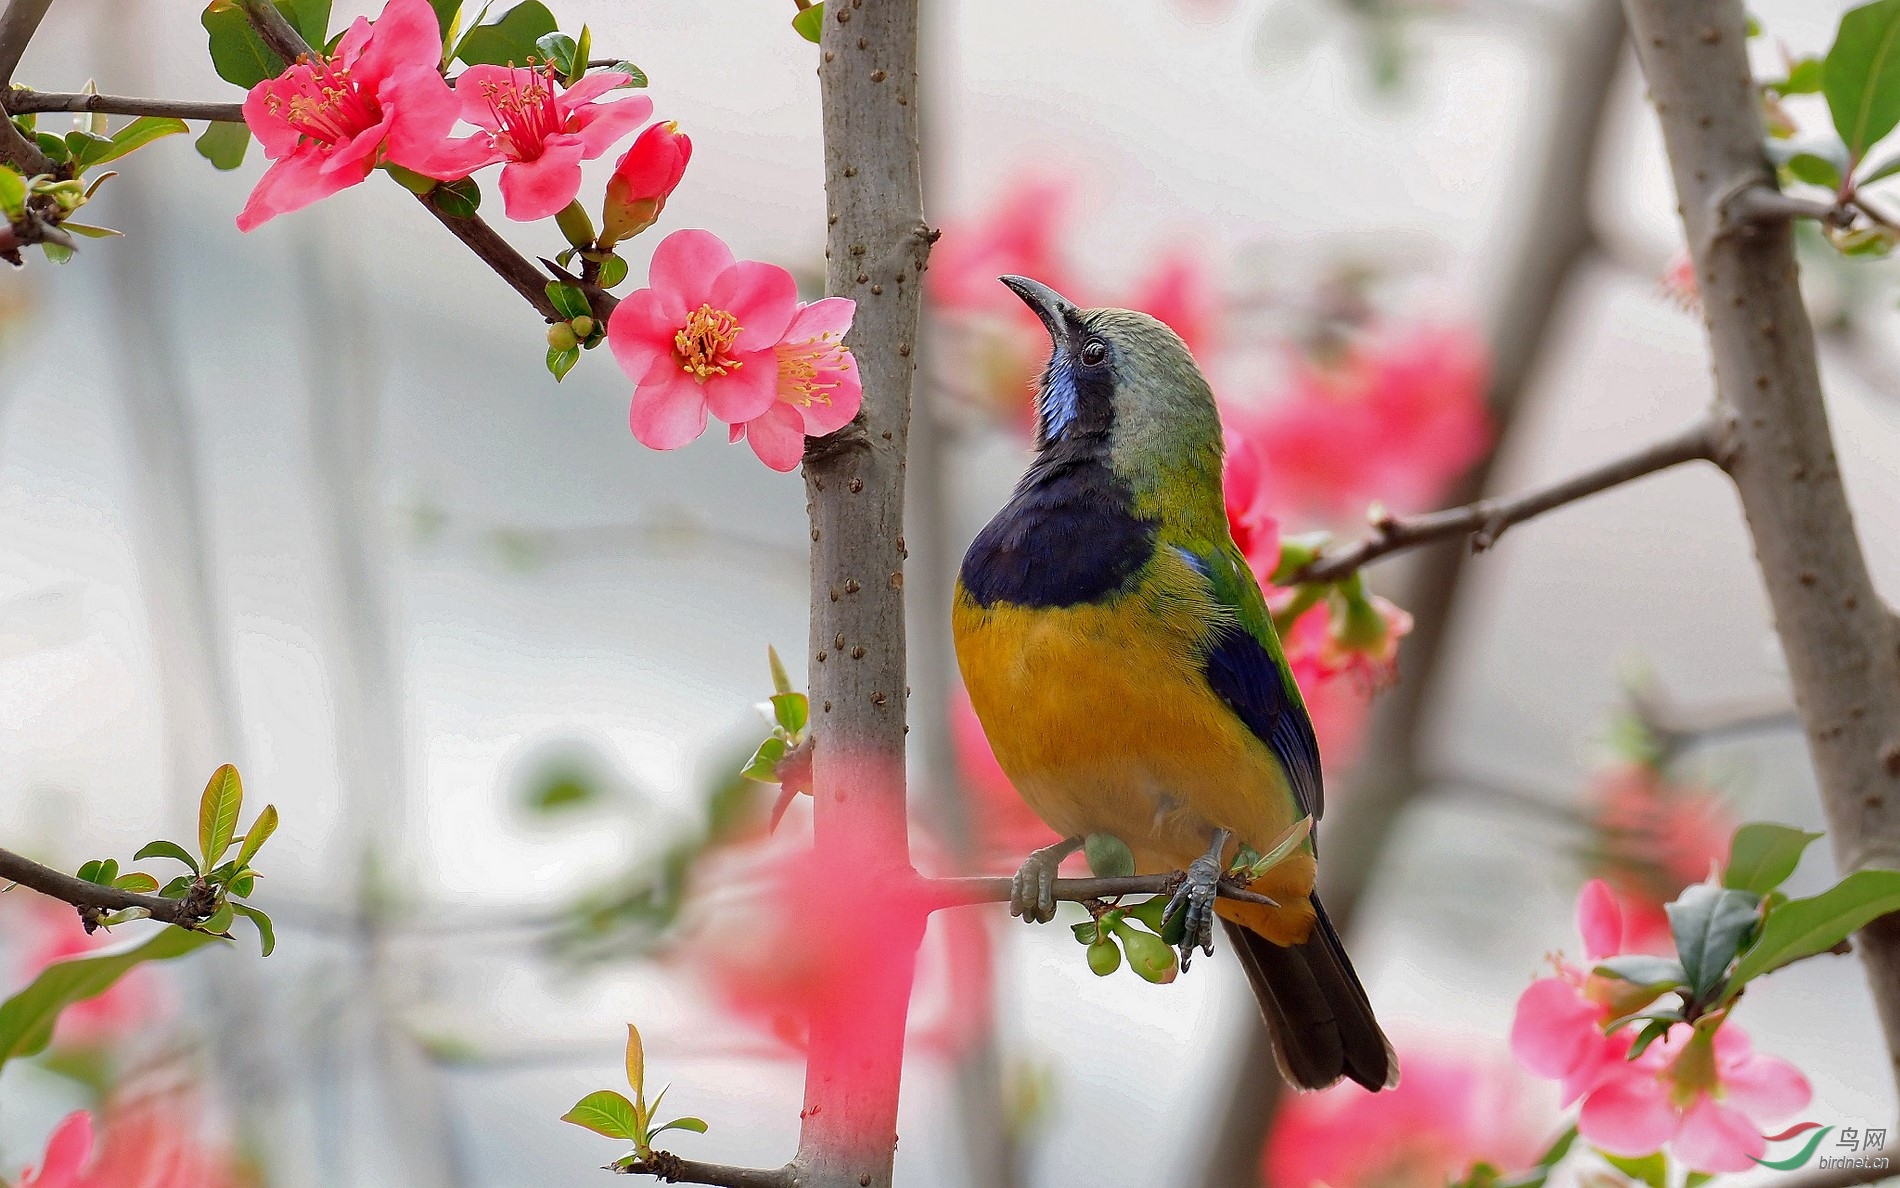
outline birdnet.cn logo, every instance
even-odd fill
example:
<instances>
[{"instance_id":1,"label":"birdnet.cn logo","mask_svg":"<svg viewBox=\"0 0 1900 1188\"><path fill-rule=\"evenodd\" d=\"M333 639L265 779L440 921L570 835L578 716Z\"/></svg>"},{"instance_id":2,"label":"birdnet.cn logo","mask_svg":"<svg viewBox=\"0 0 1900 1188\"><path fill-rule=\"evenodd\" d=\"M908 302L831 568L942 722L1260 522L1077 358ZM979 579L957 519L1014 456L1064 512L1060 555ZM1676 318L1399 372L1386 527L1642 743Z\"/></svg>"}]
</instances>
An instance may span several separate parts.
<instances>
[{"instance_id":1,"label":"birdnet.cn logo","mask_svg":"<svg viewBox=\"0 0 1900 1188\"><path fill-rule=\"evenodd\" d=\"M1882 1170L1891 1168L1891 1156L1885 1153L1889 1131L1885 1128L1863 1128L1852 1126L1823 1126L1817 1122L1802 1122L1778 1134L1766 1136L1768 1142L1778 1144L1802 1139L1799 1149L1783 1158L1773 1159L1756 1157L1755 1162L1767 1168L1789 1171L1805 1167L1818 1156L1818 1168L1826 1170L1868 1169ZM1833 1142L1826 1142L1831 1133Z\"/></svg>"}]
</instances>

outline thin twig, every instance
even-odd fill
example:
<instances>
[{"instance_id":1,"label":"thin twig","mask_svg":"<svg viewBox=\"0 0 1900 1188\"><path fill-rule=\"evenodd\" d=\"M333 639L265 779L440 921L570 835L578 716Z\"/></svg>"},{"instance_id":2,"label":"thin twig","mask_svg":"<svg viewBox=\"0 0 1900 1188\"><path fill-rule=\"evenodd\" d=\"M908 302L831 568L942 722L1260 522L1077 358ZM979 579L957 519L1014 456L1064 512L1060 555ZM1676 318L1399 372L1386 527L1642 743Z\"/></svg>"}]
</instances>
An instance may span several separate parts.
<instances>
[{"instance_id":1,"label":"thin twig","mask_svg":"<svg viewBox=\"0 0 1900 1188\"><path fill-rule=\"evenodd\" d=\"M1831 203L1789 196L1772 186L1761 184L1749 184L1731 194L1721 205L1717 234L1723 234L1742 228L1755 228L1783 223L1802 218L1811 218L1839 227L1846 227L1854 221L1854 208L1839 201Z\"/></svg>"},{"instance_id":2,"label":"thin twig","mask_svg":"<svg viewBox=\"0 0 1900 1188\"><path fill-rule=\"evenodd\" d=\"M1291 582L1338 581L1380 557L1430 542L1469 535L1474 553L1490 548L1509 527L1553 509L1639 478L1692 460L1715 460L1717 453L1713 423L1705 417L1681 431L1626 456L1554 484L1507 499L1484 499L1472 504L1411 517L1386 516L1374 522L1372 535L1339 551L1324 553L1294 575Z\"/></svg>"},{"instance_id":3,"label":"thin twig","mask_svg":"<svg viewBox=\"0 0 1900 1188\"><path fill-rule=\"evenodd\" d=\"M1059 901L1089 902L1133 894L1161 894L1171 892L1179 886L1181 875L1177 872L1169 874L1053 880L1054 898ZM1011 878L1001 876L974 876L923 880L934 896L933 909L1008 901L1011 897ZM1224 879L1218 886L1219 897L1266 906L1280 906L1270 898Z\"/></svg>"},{"instance_id":4,"label":"thin twig","mask_svg":"<svg viewBox=\"0 0 1900 1188\"><path fill-rule=\"evenodd\" d=\"M10 115L44 112L92 112L132 116L152 116L237 123L243 123L242 104L238 103L140 98L98 94L45 92L22 88L0 93L0 103Z\"/></svg>"},{"instance_id":5,"label":"thin twig","mask_svg":"<svg viewBox=\"0 0 1900 1188\"><path fill-rule=\"evenodd\" d=\"M649 1174L666 1183L689 1183L715 1186L715 1188L793 1188L796 1182L790 1167L759 1169L716 1164L684 1159L666 1151L654 1151L649 1159L615 1170L620 1174Z\"/></svg>"},{"instance_id":6,"label":"thin twig","mask_svg":"<svg viewBox=\"0 0 1900 1188\"><path fill-rule=\"evenodd\" d=\"M178 899L136 893L91 883L0 848L0 877L72 905L80 910L87 920L89 931L95 926L98 914L110 911L143 910L153 919L164 923L188 926L198 923L211 915L215 905L208 895L194 894Z\"/></svg>"}]
</instances>

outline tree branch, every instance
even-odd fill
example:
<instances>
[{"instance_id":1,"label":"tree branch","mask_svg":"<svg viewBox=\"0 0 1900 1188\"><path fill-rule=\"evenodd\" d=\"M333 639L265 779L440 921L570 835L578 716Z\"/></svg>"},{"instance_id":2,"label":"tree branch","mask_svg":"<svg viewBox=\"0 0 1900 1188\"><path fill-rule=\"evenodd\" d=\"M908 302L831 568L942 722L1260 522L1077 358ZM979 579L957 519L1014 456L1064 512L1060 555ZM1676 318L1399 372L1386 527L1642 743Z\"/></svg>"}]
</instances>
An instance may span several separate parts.
<instances>
[{"instance_id":1,"label":"tree branch","mask_svg":"<svg viewBox=\"0 0 1900 1188\"><path fill-rule=\"evenodd\" d=\"M1470 534L1473 553L1487 550L1511 526L1553 509L1688 461L1717 459L1716 437L1712 419L1705 417L1676 433L1629 454L1549 486L1504 499L1485 499L1465 506L1408 517L1386 515L1374 521L1372 535L1353 545L1323 554L1294 575L1294 582L1336 581L1383 556L1427 543Z\"/></svg>"},{"instance_id":2,"label":"tree branch","mask_svg":"<svg viewBox=\"0 0 1900 1188\"><path fill-rule=\"evenodd\" d=\"M790 1166L773 1169L755 1169L688 1160L664 1151L654 1151L649 1159L615 1170L620 1174L649 1174L666 1183L688 1183L714 1186L718 1188L796 1188L797 1181Z\"/></svg>"},{"instance_id":3,"label":"tree branch","mask_svg":"<svg viewBox=\"0 0 1900 1188\"><path fill-rule=\"evenodd\" d=\"M1053 884L1057 901L1090 902L1134 894L1166 894L1178 888L1182 877L1179 871L1167 874L1088 878L1057 878ZM932 910L994 902L1007 902L1011 897L1011 878L1004 876L970 876L922 880L933 896ZM1218 888L1219 897L1266 906L1279 906L1274 900L1223 878Z\"/></svg>"},{"instance_id":4,"label":"tree branch","mask_svg":"<svg viewBox=\"0 0 1900 1188\"><path fill-rule=\"evenodd\" d=\"M194 893L179 899L137 893L91 883L0 848L0 877L70 904L79 909L90 933L97 925L100 916L106 912L143 909L154 921L190 927L209 917L216 908L210 895Z\"/></svg>"},{"instance_id":5,"label":"tree branch","mask_svg":"<svg viewBox=\"0 0 1900 1188\"><path fill-rule=\"evenodd\" d=\"M0 16L0 96L11 90L12 75L32 38L50 7L52 0L12 0ZM52 166L50 160L0 111L0 161L12 165L28 176L49 172Z\"/></svg>"},{"instance_id":6,"label":"tree branch","mask_svg":"<svg viewBox=\"0 0 1900 1188\"><path fill-rule=\"evenodd\" d=\"M45 112L100 113L133 116L153 116L237 123L243 123L242 103L154 99L83 93L57 93L21 88L0 93L0 105L10 115Z\"/></svg>"},{"instance_id":7,"label":"tree branch","mask_svg":"<svg viewBox=\"0 0 1900 1188\"><path fill-rule=\"evenodd\" d=\"M1720 205L1718 234L1729 234L1781 224L1800 218L1810 218L1839 227L1846 227L1854 221L1854 207L1844 202L1830 203L1790 196L1771 185L1751 182L1737 189Z\"/></svg>"}]
</instances>

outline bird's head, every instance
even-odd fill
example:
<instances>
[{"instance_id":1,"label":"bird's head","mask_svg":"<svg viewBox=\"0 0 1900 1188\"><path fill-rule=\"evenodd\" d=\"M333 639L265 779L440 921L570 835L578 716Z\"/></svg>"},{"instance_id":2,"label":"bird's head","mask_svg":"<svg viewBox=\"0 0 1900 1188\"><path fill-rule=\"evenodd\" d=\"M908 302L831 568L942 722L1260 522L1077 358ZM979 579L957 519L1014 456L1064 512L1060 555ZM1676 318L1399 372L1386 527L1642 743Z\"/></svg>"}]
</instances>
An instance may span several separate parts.
<instances>
[{"instance_id":1,"label":"bird's head","mask_svg":"<svg viewBox=\"0 0 1900 1188\"><path fill-rule=\"evenodd\" d=\"M1139 490L1184 477L1209 478L1218 487L1222 438L1219 416L1210 387L1181 338L1165 324L1147 314L1120 308L1081 309L1046 285L1020 275L999 278L1035 312L1051 336L1052 354L1040 381L1037 398L1039 451L1079 449L1106 453L1110 467Z\"/></svg>"}]
</instances>

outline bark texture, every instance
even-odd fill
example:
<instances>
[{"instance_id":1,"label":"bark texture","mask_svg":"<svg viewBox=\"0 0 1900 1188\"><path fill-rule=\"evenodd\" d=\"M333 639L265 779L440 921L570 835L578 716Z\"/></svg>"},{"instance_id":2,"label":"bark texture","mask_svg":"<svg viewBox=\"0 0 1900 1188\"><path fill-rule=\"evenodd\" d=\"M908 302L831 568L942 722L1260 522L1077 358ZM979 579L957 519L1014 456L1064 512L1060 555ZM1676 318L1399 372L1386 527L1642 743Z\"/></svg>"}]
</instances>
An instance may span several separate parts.
<instances>
[{"instance_id":1,"label":"bark texture","mask_svg":"<svg viewBox=\"0 0 1900 1188\"><path fill-rule=\"evenodd\" d=\"M1790 222L1749 223L1738 217L1738 198L1775 188L1746 51L1745 13L1740 0L1626 0L1625 7L1663 134L1702 300L1727 440L1721 454L1739 492L1806 734L1837 863L1843 872L1868 867L1900 869L1900 658L1892 616L1873 591L1842 484L1820 386L1812 329L1802 302ZM1896 1080L1900 1082L1900 917L1889 917L1858 934L1857 945L1869 977Z\"/></svg>"}]
</instances>

